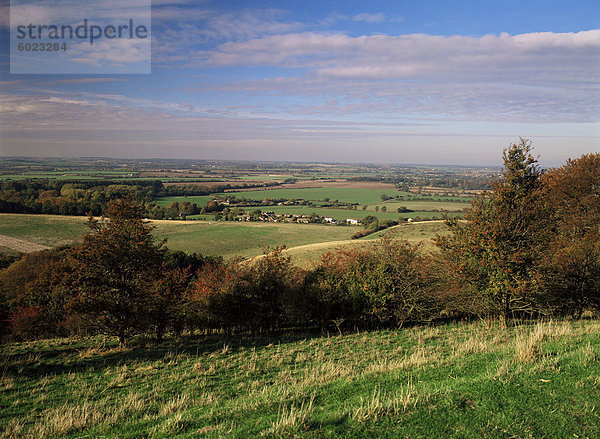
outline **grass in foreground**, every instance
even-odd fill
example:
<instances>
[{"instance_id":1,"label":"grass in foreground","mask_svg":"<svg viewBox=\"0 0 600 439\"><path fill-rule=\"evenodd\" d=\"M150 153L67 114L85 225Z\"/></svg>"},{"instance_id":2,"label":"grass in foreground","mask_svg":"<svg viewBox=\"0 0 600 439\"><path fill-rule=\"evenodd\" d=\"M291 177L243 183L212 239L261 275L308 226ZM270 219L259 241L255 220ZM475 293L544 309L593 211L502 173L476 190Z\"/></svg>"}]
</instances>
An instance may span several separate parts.
<instances>
[{"instance_id":1,"label":"grass in foreground","mask_svg":"<svg viewBox=\"0 0 600 439\"><path fill-rule=\"evenodd\" d=\"M190 339L159 347L145 347L141 339L125 349L107 341L101 348L89 341L55 340L7 345L2 349L0 388L0 429L5 437L187 437L596 437L600 436L600 321L550 321L505 328L496 323L453 324L317 338L226 338Z\"/></svg>"}]
</instances>

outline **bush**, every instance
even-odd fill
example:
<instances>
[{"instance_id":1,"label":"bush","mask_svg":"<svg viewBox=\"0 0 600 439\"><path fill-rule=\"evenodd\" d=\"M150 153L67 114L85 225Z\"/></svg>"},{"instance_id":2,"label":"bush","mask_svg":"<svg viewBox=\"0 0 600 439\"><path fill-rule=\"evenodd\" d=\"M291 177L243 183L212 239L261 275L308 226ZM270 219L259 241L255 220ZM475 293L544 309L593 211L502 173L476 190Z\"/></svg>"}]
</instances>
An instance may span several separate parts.
<instances>
[{"instance_id":1,"label":"bush","mask_svg":"<svg viewBox=\"0 0 600 439\"><path fill-rule=\"evenodd\" d=\"M190 310L190 326L197 328L214 329L225 329L229 331L249 330L258 332L274 330L284 326L297 324L296 316L301 315L303 310L297 310L293 303L299 298L300 287L302 284L303 272L292 264L290 258L282 255L283 247L267 252L253 261L245 262L235 259L225 263L206 264L198 273L187 298Z\"/></svg>"},{"instance_id":2,"label":"bush","mask_svg":"<svg viewBox=\"0 0 600 439\"><path fill-rule=\"evenodd\" d=\"M324 255L320 263L307 277L309 293L314 303L313 318L323 327L332 322L343 320L347 325L362 326L401 326L407 323L429 321L436 317L440 307L433 288L428 279L429 261L420 254L419 246L414 246L405 241L394 240L386 237L380 239L373 248L357 250L340 250Z\"/></svg>"}]
</instances>

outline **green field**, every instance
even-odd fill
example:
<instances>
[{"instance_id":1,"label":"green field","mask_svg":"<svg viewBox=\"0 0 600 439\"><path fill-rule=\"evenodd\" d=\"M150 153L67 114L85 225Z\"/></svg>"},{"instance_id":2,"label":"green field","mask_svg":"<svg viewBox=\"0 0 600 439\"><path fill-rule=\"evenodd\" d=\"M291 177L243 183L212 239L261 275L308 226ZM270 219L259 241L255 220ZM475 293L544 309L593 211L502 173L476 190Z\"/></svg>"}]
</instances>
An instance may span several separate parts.
<instances>
[{"instance_id":1,"label":"green field","mask_svg":"<svg viewBox=\"0 0 600 439\"><path fill-rule=\"evenodd\" d=\"M81 238L83 234L89 232L86 217L78 217L47 215L5 214L0 214L0 235L4 235L43 245L54 247L62 245L68 244Z\"/></svg>"},{"instance_id":2,"label":"green field","mask_svg":"<svg viewBox=\"0 0 600 439\"><path fill-rule=\"evenodd\" d=\"M357 210L341 209L325 207L295 206L273 206L239 207L247 212L257 209L284 214L310 215L314 214L342 221L348 218L354 218L361 219L368 215L375 215L381 220L398 220L398 218L410 218L419 217L424 218L441 217L443 211L457 213L469 206L469 202L463 200L459 201L446 197L432 197L431 200L381 201L381 195L385 193L389 196L400 195L415 198L413 195L395 190L341 188L297 188L295 189L276 189L232 192L217 195L223 196L230 195L261 201L266 198L277 199L289 199L308 200L314 202L328 198L332 201L336 200L346 203L359 203ZM211 196L190 196L188 197L167 197L156 200L158 205L165 207L174 202L188 201L203 207L211 200ZM412 211L405 213L398 214L397 208L404 207ZM387 208L387 212L381 212L382 207ZM367 210L361 209L367 204Z\"/></svg>"},{"instance_id":3,"label":"green field","mask_svg":"<svg viewBox=\"0 0 600 439\"><path fill-rule=\"evenodd\" d=\"M256 223L215 222L171 222L156 222L155 236L160 239L164 237L168 239L167 245L170 249L190 252L195 252L205 255L216 255L228 258L235 256L250 257L262 254L265 247L273 248L284 244L289 247L326 241L347 240L359 227L339 227L314 224Z\"/></svg>"},{"instance_id":4,"label":"green field","mask_svg":"<svg viewBox=\"0 0 600 439\"><path fill-rule=\"evenodd\" d=\"M153 221L155 228L154 234L158 240L167 238L167 247L171 249L229 258L234 256L251 257L262 254L265 247L272 248L284 244L290 248L289 252L300 265L306 265L309 260L317 260L323 252L334 249L342 245L360 245L363 240L349 241L352 234L363 228L355 226L331 226L316 224L264 223L258 222L248 223L203 221ZM86 226L88 218L44 215L2 214L0 218L0 234L52 247L66 244L80 240L83 234L90 231ZM402 225L370 235L366 239L374 239L384 233L391 233L396 237L415 242L423 240L427 245L436 233L446 233L446 226L440 222L420 222ZM8 249L0 247L0 253L5 254L15 253ZM296 246L318 245L296 249Z\"/></svg>"},{"instance_id":5,"label":"green field","mask_svg":"<svg viewBox=\"0 0 600 439\"><path fill-rule=\"evenodd\" d=\"M329 251L334 251L341 248L363 248L372 244L379 238L385 235L389 236L395 239L403 239L408 241L413 244L421 243L425 251L436 249L431 239L437 235L444 235L450 233L443 221L429 221L427 222L408 223L382 230L357 240L332 241L292 247L284 251L285 256L291 256L294 263L299 266L305 268L309 267L311 264L320 260L321 256Z\"/></svg>"},{"instance_id":6,"label":"green field","mask_svg":"<svg viewBox=\"0 0 600 439\"><path fill-rule=\"evenodd\" d=\"M328 198L332 201L337 200L344 203L358 203L362 205L376 203L380 203L382 193L391 196L401 195L406 196L411 196L410 194L393 189L388 190L380 189L339 188L288 188L286 189L274 189L247 191L229 192L221 195L233 195L239 198L244 198L256 200L262 200L266 198L275 199L292 199L315 200L321 200Z\"/></svg>"},{"instance_id":7,"label":"green field","mask_svg":"<svg viewBox=\"0 0 600 439\"><path fill-rule=\"evenodd\" d=\"M414 211L449 211L453 212L460 211L470 206L470 202L455 202L444 200L432 199L431 201L427 200L411 201L390 201L383 203L378 203L379 209L384 206L386 207L388 211L397 212L397 208L404 207ZM369 205L367 209L369 211L374 211L374 206Z\"/></svg>"},{"instance_id":8,"label":"green field","mask_svg":"<svg viewBox=\"0 0 600 439\"><path fill-rule=\"evenodd\" d=\"M168 238L167 247L173 250L180 250L208 255L222 256L228 258L235 256L249 257L262 254L264 247L273 247L285 244L289 247L325 241L347 240L360 227L348 227L330 226L315 224L290 224L256 223L183 221L155 221L154 235L159 239ZM51 246L64 245L79 239L90 230L86 227L87 217L74 217L18 214L2 214L0 218L0 234L40 244Z\"/></svg>"},{"instance_id":9,"label":"green field","mask_svg":"<svg viewBox=\"0 0 600 439\"><path fill-rule=\"evenodd\" d=\"M380 220L397 220L400 218L413 218L418 216L422 218L430 218L434 216L441 218L442 212L418 211L398 214L397 211L375 212L372 207L365 211L360 208L356 210L344 209L327 208L304 206L260 206L255 208L251 207L244 209L249 212L255 209L259 209L264 212L272 211L278 214L307 215L315 214L325 217L331 217L340 221L344 221L348 218L362 219L369 215L374 215ZM452 216L458 215L456 212L449 215Z\"/></svg>"},{"instance_id":10,"label":"green field","mask_svg":"<svg viewBox=\"0 0 600 439\"><path fill-rule=\"evenodd\" d=\"M199 206L206 206L212 198L210 195L205 196L178 196L158 198L155 203L163 207L168 207L172 202L176 202L180 203L185 201L196 204Z\"/></svg>"},{"instance_id":11,"label":"green field","mask_svg":"<svg viewBox=\"0 0 600 439\"><path fill-rule=\"evenodd\" d=\"M159 346L146 339L135 339L129 347L118 347L115 340L95 338L79 340L61 339L3 345L0 360L0 429L3 437L121 437L207 437L211 438L274 437L323 438L343 437L364 438L434 438L449 437L472 438L600 438L600 323L596 320L526 323L507 328L496 322L459 323L337 336L290 335L277 337L188 337Z\"/></svg>"}]
</instances>

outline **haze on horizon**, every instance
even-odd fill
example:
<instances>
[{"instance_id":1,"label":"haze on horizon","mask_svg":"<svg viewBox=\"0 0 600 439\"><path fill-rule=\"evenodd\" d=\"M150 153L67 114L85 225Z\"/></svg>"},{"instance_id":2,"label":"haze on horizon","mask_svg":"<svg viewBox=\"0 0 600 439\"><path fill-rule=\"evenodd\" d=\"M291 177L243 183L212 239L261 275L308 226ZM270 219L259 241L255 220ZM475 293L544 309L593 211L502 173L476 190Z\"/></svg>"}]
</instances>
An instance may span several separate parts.
<instances>
[{"instance_id":1,"label":"haze on horizon","mask_svg":"<svg viewBox=\"0 0 600 439\"><path fill-rule=\"evenodd\" d=\"M9 74L8 1L2 0L0 10L0 156L62 157L171 158L321 162L412 163L467 165L499 165L502 149L522 137L530 138L543 166L560 166L566 158L600 150L600 3L594 0L577 0L568 3L541 1L421 1L310 1L154 0L152 8L152 75L13 75ZM52 12L52 0L39 0L39 21ZM71 2L71 14L76 14L77 2Z\"/></svg>"}]
</instances>

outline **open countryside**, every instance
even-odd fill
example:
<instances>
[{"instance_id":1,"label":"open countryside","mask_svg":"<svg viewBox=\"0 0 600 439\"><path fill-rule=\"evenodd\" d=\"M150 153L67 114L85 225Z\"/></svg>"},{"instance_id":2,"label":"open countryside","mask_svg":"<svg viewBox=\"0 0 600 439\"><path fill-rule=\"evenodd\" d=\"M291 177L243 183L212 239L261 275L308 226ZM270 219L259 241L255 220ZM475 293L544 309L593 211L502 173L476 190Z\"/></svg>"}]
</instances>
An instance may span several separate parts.
<instances>
[{"instance_id":1,"label":"open countryside","mask_svg":"<svg viewBox=\"0 0 600 439\"><path fill-rule=\"evenodd\" d=\"M0 4L0 143L0 439L162 438L435 439L600 439L600 0L455 1L189 0L132 1L128 0L16 0Z\"/></svg>"}]
</instances>

